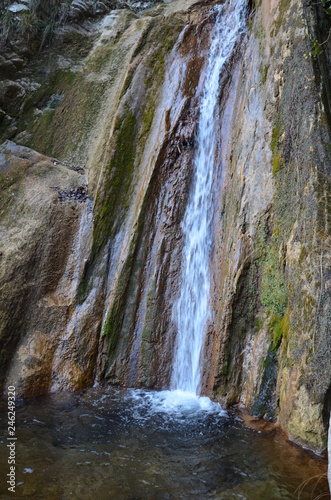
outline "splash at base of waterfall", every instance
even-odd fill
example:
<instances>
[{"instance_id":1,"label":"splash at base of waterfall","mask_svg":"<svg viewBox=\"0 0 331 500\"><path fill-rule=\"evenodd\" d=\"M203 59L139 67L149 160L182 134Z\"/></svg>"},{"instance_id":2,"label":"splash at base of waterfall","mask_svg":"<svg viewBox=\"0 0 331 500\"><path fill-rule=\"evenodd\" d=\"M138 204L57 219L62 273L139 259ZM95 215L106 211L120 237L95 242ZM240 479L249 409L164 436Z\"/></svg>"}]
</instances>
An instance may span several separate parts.
<instances>
[{"instance_id":1,"label":"splash at base of waterfall","mask_svg":"<svg viewBox=\"0 0 331 500\"><path fill-rule=\"evenodd\" d=\"M207 397L195 395L197 393L178 390L168 391L168 390L156 392L155 391L135 390L131 390L130 395L137 403L137 408L142 408L144 407L152 413L161 413L166 414L169 418L174 420L180 418L194 418L202 413L206 413L226 417L226 412L219 403L213 402Z\"/></svg>"}]
</instances>

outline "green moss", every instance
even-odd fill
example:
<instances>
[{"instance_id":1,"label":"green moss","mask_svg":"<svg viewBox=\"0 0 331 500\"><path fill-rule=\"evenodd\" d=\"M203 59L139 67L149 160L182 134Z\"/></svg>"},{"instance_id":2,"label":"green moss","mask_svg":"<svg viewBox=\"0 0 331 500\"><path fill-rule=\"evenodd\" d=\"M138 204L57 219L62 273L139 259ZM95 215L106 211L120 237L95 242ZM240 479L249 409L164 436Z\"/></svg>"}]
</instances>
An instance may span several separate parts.
<instances>
[{"instance_id":1,"label":"green moss","mask_svg":"<svg viewBox=\"0 0 331 500\"><path fill-rule=\"evenodd\" d=\"M286 19L286 14L290 4L289 4L288 0L280 0L278 10L279 13L277 18L274 22L275 30L275 36L277 35L281 27L282 26L283 26Z\"/></svg>"},{"instance_id":2,"label":"green moss","mask_svg":"<svg viewBox=\"0 0 331 500\"><path fill-rule=\"evenodd\" d=\"M277 175L275 174L280 170L281 166L281 159L280 154L281 153L277 152L278 153L273 156L272 165L272 169L273 175Z\"/></svg>"},{"instance_id":3,"label":"green moss","mask_svg":"<svg viewBox=\"0 0 331 500\"><path fill-rule=\"evenodd\" d=\"M286 313L283 317L278 314L272 314L269 324L269 332L271 336L272 346L272 350L277 350L279 347L283 338L287 344L290 327L290 320L289 313L288 309Z\"/></svg>"},{"instance_id":4,"label":"green moss","mask_svg":"<svg viewBox=\"0 0 331 500\"><path fill-rule=\"evenodd\" d=\"M76 76L76 74L69 70L65 74L65 78L68 84L71 85L74 83Z\"/></svg>"},{"instance_id":5,"label":"green moss","mask_svg":"<svg viewBox=\"0 0 331 500\"><path fill-rule=\"evenodd\" d=\"M106 166L104 176L104 187L99 191L95 201L95 211L96 215L93 230L93 240L90 260L87 266L82 280L79 287L78 297L80 302L84 301L88 293L90 278L98 260L100 253L109 239L113 237L117 233L123 217L129 206L136 150L136 117L127 106L123 116L117 118L115 126L115 146L110 163Z\"/></svg>"},{"instance_id":6,"label":"green moss","mask_svg":"<svg viewBox=\"0 0 331 500\"><path fill-rule=\"evenodd\" d=\"M121 324L121 305L118 299L116 302L108 313L107 317L102 330L102 336L108 336L108 354L111 362L113 357L117 344L119 336Z\"/></svg>"},{"instance_id":7,"label":"green moss","mask_svg":"<svg viewBox=\"0 0 331 500\"><path fill-rule=\"evenodd\" d=\"M289 339L290 325L290 316L289 309L287 309L282 321L282 334L285 341L287 345L287 343Z\"/></svg>"},{"instance_id":8,"label":"green moss","mask_svg":"<svg viewBox=\"0 0 331 500\"><path fill-rule=\"evenodd\" d=\"M261 26L255 33L255 35L258 41L259 45L259 52L261 57L263 57L265 52L265 37L266 35L265 30L263 26Z\"/></svg>"},{"instance_id":9,"label":"green moss","mask_svg":"<svg viewBox=\"0 0 331 500\"><path fill-rule=\"evenodd\" d=\"M284 273L279 262L274 247L269 247L266 252L266 256L263 263L263 274L261 286L261 301L267 313L283 315L283 314L287 304L287 294Z\"/></svg>"},{"instance_id":10,"label":"green moss","mask_svg":"<svg viewBox=\"0 0 331 500\"><path fill-rule=\"evenodd\" d=\"M219 375L223 376L227 376L229 371L230 361L230 353L228 349L224 360L221 366L219 371Z\"/></svg>"},{"instance_id":11,"label":"green moss","mask_svg":"<svg viewBox=\"0 0 331 500\"><path fill-rule=\"evenodd\" d=\"M78 103L78 99L74 97L78 89L78 85L75 89L74 83L76 79L76 74L70 71L60 70L56 69L50 73L47 77L39 82L41 85L37 92L31 94L24 102L23 108L18 120L18 132L25 130L32 134L32 140L27 145L40 152L49 156L61 156L64 150L64 142L60 140L61 134L66 127L66 124L74 113L77 118ZM65 132L65 140L69 141L73 133L67 129ZM35 114L36 109L44 110L38 119ZM66 113L63 115L63 110L70 101L71 107L67 105ZM76 121L73 119L70 123L72 129ZM58 155L57 147L61 153Z\"/></svg>"},{"instance_id":12,"label":"green moss","mask_svg":"<svg viewBox=\"0 0 331 500\"><path fill-rule=\"evenodd\" d=\"M161 42L148 61L148 69L145 84L147 88L157 85L157 87L164 78L166 57L173 47L175 42L182 27L181 23L174 19L174 24L170 28L169 24L161 24L157 32L158 33L153 33L153 37L158 39Z\"/></svg>"},{"instance_id":13,"label":"green moss","mask_svg":"<svg viewBox=\"0 0 331 500\"><path fill-rule=\"evenodd\" d=\"M152 96L146 104L143 115L142 120L142 128L140 134L140 138L142 138L150 131L152 124L154 116L155 110L155 101L153 97Z\"/></svg>"},{"instance_id":14,"label":"green moss","mask_svg":"<svg viewBox=\"0 0 331 500\"><path fill-rule=\"evenodd\" d=\"M131 241L130 246L129 253L117 282L114 301L107 315L102 331L102 335L108 337L108 343L109 367L115 356L116 347L119 339L123 321L125 308L124 306L128 296L130 293L130 279L132 275L132 271L134 264L139 233L139 225L135 231L134 236Z\"/></svg>"},{"instance_id":15,"label":"green moss","mask_svg":"<svg viewBox=\"0 0 331 500\"><path fill-rule=\"evenodd\" d=\"M114 235L117 228L115 222L116 217L129 207L129 195L133 173L136 147L136 136L135 132L136 122L136 116L127 108L123 117L119 119L115 128L118 129L115 148L110 164L106 167L105 176L105 186L103 192L103 196L99 193L96 200L96 218L93 233L93 242L92 255L95 255L105 244L110 236Z\"/></svg>"},{"instance_id":16,"label":"green moss","mask_svg":"<svg viewBox=\"0 0 331 500\"><path fill-rule=\"evenodd\" d=\"M308 255L307 251L304 245L302 245L302 246L298 262L301 266L306 259Z\"/></svg>"},{"instance_id":17,"label":"green moss","mask_svg":"<svg viewBox=\"0 0 331 500\"><path fill-rule=\"evenodd\" d=\"M273 314L271 317L269 325L269 331L271 335L272 339L272 349L274 350L278 349L282 339L282 317L278 314Z\"/></svg>"},{"instance_id":18,"label":"green moss","mask_svg":"<svg viewBox=\"0 0 331 500\"><path fill-rule=\"evenodd\" d=\"M314 39L313 42L313 49L312 53L314 57L317 57L321 52L320 44L319 43L317 39Z\"/></svg>"},{"instance_id":19,"label":"green moss","mask_svg":"<svg viewBox=\"0 0 331 500\"><path fill-rule=\"evenodd\" d=\"M280 122L276 122L275 126L274 126L272 131L271 148L271 149L274 154L277 150L278 152L278 143L281 133L281 127Z\"/></svg>"},{"instance_id":20,"label":"green moss","mask_svg":"<svg viewBox=\"0 0 331 500\"><path fill-rule=\"evenodd\" d=\"M255 328L258 333L260 332L263 327L264 322L263 319L264 318L259 317L257 319L256 317L255 324Z\"/></svg>"},{"instance_id":21,"label":"green moss","mask_svg":"<svg viewBox=\"0 0 331 500\"><path fill-rule=\"evenodd\" d=\"M261 286L261 301L267 314L276 314L283 316L285 310L287 305L287 292L285 280L283 259L279 255L279 249L282 244L283 233L275 223L270 243L265 247L262 259L262 273L263 271Z\"/></svg>"},{"instance_id":22,"label":"green moss","mask_svg":"<svg viewBox=\"0 0 331 500\"><path fill-rule=\"evenodd\" d=\"M271 147L272 152L273 156L272 163L272 169L273 175L276 175L279 170L281 169L282 165L282 155L279 146L279 141L281 133L281 126L279 122L277 122L274 127L272 132Z\"/></svg>"},{"instance_id":23,"label":"green moss","mask_svg":"<svg viewBox=\"0 0 331 500\"><path fill-rule=\"evenodd\" d=\"M93 72L100 73L102 69L106 66L110 65L115 57L114 50L114 44L110 43L102 44L97 47L94 51L91 57L87 62L87 70Z\"/></svg>"},{"instance_id":24,"label":"green moss","mask_svg":"<svg viewBox=\"0 0 331 500\"><path fill-rule=\"evenodd\" d=\"M261 81L263 85L266 83L268 71L270 66L270 64L266 64L263 69L262 72Z\"/></svg>"}]
</instances>

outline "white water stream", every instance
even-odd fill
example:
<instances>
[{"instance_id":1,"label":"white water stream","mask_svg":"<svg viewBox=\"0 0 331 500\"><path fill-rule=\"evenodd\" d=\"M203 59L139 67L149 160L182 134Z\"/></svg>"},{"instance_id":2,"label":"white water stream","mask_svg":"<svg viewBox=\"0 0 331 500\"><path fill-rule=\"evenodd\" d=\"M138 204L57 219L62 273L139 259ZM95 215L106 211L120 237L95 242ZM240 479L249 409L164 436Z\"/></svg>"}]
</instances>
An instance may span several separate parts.
<instances>
[{"instance_id":1,"label":"white water stream","mask_svg":"<svg viewBox=\"0 0 331 500\"><path fill-rule=\"evenodd\" d=\"M200 104L200 115L197 136L197 146L194 161L194 179L190 196L183 222L183 230L185 239L182 260L181 294L173 309L173 318L178 327L177 342L174 359L171 387L172 391L189 392L193 397L198 393L201 376L201 357L206 327L210 314L209 300L210 296L210 251L213 239L211 223L213 215L212 191L213 171L218 141L215 128L218 105L220 76L225 64L229 59L236 43L245 26L245 0L230 0L223 5L216 7L216 21L208 59L203 76L204 80L203 93Z\"/></svg>"}]
</instances>

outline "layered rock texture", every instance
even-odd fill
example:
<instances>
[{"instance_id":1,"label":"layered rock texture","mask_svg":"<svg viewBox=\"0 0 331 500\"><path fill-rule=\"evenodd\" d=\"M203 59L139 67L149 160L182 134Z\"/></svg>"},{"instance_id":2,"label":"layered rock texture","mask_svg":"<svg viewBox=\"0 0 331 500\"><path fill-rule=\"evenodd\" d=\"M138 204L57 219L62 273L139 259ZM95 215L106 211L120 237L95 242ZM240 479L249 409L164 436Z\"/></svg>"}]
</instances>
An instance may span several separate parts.
<instances>
[{"instance_id":1,"label":"layered rock texture","mask_svg":"<svg viewBox=\"0 0 331 500\"><path fill-rule=\"evenodd\" d=\"M101 381L132 387L168 388L176 333L171 308L179 293L183 231L181 226L191 186L196 134L204 69L215 19L213 3L176 0L139 13L127 9L115 10L103 18L64 27L52 46L27 58L8 49L0 61L0 135L0 211L0 302L1 385L16 385L19 394L29 396L62 389L79 389ZM240 403L261 418L276 420L292 439L317 451L325 451L331 398L330 272L331 78L331 21L322 3L305 0L260 0L247 6L247 33L243 33L220 79L219 114L214 118L219 140L212 195L215 206L213 251L210 261L212 278L211 315L204 346L202 392L226 404Z\"/></svg>"}]
</instances>

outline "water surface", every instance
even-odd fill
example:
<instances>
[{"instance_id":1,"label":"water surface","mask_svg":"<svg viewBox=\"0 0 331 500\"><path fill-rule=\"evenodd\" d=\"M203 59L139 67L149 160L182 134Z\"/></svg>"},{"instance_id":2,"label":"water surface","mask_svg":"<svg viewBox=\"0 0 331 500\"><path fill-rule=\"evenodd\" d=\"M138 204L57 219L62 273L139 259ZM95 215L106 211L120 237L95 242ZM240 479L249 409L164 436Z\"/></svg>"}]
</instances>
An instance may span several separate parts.
<instances>
[{"instance_id":1,"label":"water surface","mask_svg":"<svg viewBox=\"0 0 331 500\"><path fill-rule=\"evenodd\" d=\"M6 430L6 415L3 401L1 405L0 498L75 499L234 499L264 500L298 498L315 500L320 494L329 499L325 475L327 464L289 443L276 431L266 433L249 428L233 413L227 413L218 405L212 403L206 398L198 398L193 394L184 394L180 391L160 393L99 388L93 388L82 393L56 394L19 403L17 410L17 484L15 497L8 492L4 473L7 469Z\"/></svg>"}]
</instances>

